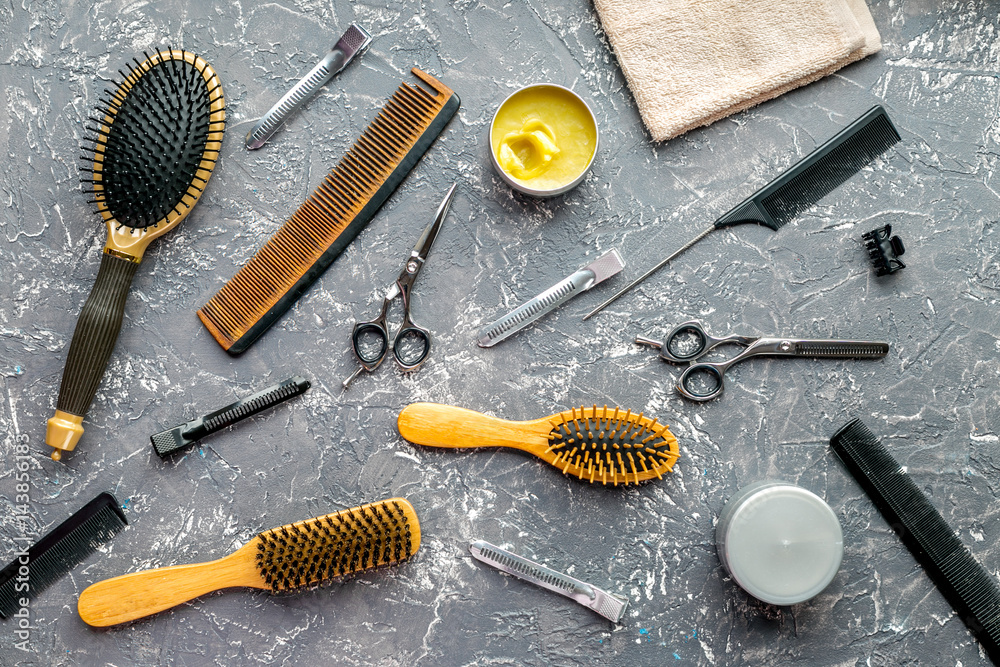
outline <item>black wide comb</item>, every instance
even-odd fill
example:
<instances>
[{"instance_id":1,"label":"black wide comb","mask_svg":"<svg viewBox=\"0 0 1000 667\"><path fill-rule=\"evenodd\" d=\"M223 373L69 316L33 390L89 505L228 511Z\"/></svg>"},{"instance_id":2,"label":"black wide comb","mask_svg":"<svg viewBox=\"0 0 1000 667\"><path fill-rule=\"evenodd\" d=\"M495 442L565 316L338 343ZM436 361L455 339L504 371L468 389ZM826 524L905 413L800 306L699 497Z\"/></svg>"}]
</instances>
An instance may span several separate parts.
<instances>
[{"instance_id":1,"label":"black wide comb","mask_svg":"<svg viewBox=\"0 0 1000 667\"><path fill-rule=\"evenodd\" d=\"M126 526L128 522L115 497L109 493L102 493L26 550L26 555L19 554L0 573L0 616L7 618L15 614L20 607L20 598L32 599L82 561Z\"/></svg>"},{"instance_id":2,"label":"black wide comb","mask_svg":"<svg viewBox=\"0 0 1000 667\"><path fill-rule=\"evenodd\" d=\"M900 136L883 107L876 105L852 123L775 179L726 213L686 244L587 314L583 319L587 320L715 230L743 223L756 223L764 225L776 231L847 180L900 140Z\"/></svg>"},{"instance_id":3,"label":"black wide comb","mask_svg":"<svg viewBox=\"0 0 1000 667\"><path fill-rule=\"evenodd\" d=\"M978 563L941 515L880 441L859 419L855 419L837 431L831 439L831 446L901 539L983 646L994 663L1000 664L1000 589L994 576Z\"/></svg>"}]
</instances>

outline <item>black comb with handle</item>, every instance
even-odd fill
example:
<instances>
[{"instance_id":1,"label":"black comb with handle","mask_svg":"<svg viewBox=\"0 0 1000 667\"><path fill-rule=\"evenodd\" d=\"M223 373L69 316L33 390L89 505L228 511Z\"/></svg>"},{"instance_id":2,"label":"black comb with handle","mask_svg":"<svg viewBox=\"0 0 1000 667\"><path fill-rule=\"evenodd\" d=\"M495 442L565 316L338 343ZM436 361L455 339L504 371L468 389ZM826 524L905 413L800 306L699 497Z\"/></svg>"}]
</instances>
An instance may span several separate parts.
<instances>
[{"instance_id":1,"label":"black comb with handle","mask_svg":"<svg viewBox=\"0 0 1000 667\"><path fill-rule=\"evenodd\" d=\"M589 319L715 230L744 223L756 223L764 225L776 231L847 180L900 140L900 136L883 107L876 105L863 115L775 179L726 213L686 244L587 314L583 319Z\"/></svg>"},{"instance_id":2,"label":"black comb with handle","mask_svg":"<svg viewBox=\"0 0 1000 667\"><path fill-rule=\"evenodd\" d=\"M128 522L118 502L112 494L104 492L100 494L81 509L59 525L25 552L17 554L12 562L0 571L0 617L7 618L16 615L21 606L21 598L32 599L77 565L126 526Z\"/></svg>"},{"instance_id":3,"label":"black comb with handle","mask_svg":"<svg viewBox=\"0 0 1000 667\"><path fill-rule=\"evenodd\" d=\"M837 431L831 439L831 445L855 479L866 492L885 518L979 641L995 664L1000 664L1000 590L995 577L976 560L920 489L876 437L859 419L855 419Z\"/></svg>"},{"instance_id":4,"label":"black comb with handle","mask_svg":"<svg viewBox=\"0 0 1000 667\"><path fill-rule=\"evenodd\" d=\"M295 376L206 415L155 434L150 439L155 451L162 458L189 446L206 436L271 407L303 393L310 388L311 383L303 377Z\"/></svg>"}]
</instances>

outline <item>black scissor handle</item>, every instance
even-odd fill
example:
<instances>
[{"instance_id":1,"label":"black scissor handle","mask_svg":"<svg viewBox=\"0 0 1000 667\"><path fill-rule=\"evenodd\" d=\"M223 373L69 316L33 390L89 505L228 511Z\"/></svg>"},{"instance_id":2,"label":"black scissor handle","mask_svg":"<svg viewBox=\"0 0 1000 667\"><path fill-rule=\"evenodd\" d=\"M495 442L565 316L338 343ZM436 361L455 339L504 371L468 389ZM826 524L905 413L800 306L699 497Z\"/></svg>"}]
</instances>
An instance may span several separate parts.
<instances>
[{"instance_id":1,"label":"black scissor handle","mask_svg":"<svg viewBox=\"0 0 1000 667\"><path fill-rule=\"evenodd\" d=\"M713 339L704 329L700 322L692 320L681 324L670 331L661 346L660 355L664 359L677 363L683 363L691 361L703 355L717 339ZM679 346L681 337L693 336L695 340L693 345Z\"/></svg>"},{"instance_id":2,"label":"black scissor handle","mask_svg":"<svg viewBox=\"0 0 1000 667\"><path fill-rule=\"evenodd\" d=\"M352 334L352 343L355 354L365 370L371 372L384 360L389 346L388 334L383 324L378 321L357 323L354 327ZM373 353L370 349L366 350L365 339L371 340L371 336L380 342L377 352Z\"/></svg>"},{"instance_id":3,"label":"black scissor handle","mask_svg":"<svg viewBox=\"0 0 1000 667\"><path fill-rule=\"evenodd\" d=\"M714 399L721 395L724 390L724 372L728 364L699 363L690 365L681 375L678 381L677 388L679 393L690 400L702 402Z\"/></svg>"},{"instance_id":4,"label":"black scissor handle","mask_svg":"<svg viewBox=\"0 0 1000 667\"><path fill-rule=\"evenodd\" d=\"M426 360L429 355L431 347L431 337L430 332L407 319L396 334L393 343L393 356L398 366L405 372L417 370Z\"/></svg>"}]
</instances>

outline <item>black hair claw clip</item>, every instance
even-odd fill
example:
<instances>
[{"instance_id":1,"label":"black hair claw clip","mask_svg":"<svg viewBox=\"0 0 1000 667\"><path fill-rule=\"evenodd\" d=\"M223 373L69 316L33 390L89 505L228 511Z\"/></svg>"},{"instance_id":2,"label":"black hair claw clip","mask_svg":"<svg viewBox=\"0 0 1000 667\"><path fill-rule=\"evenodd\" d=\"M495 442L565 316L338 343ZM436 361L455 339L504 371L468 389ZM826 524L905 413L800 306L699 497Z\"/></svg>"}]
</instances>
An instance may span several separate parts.
<instances>
[{"instance_id":1,"label":"black hair claw clip","mask_svg":"<svg viewBox=\"0 0 1000 667\"><path fill-rule=\"evenodd\" d=\"M899 236L891 236L891 225L887 223L884 227L878 228L862 235L864 241L877 276L892 274L906 266L899 258L905 251L903 243Z\"/></svg>"}]
</instances>

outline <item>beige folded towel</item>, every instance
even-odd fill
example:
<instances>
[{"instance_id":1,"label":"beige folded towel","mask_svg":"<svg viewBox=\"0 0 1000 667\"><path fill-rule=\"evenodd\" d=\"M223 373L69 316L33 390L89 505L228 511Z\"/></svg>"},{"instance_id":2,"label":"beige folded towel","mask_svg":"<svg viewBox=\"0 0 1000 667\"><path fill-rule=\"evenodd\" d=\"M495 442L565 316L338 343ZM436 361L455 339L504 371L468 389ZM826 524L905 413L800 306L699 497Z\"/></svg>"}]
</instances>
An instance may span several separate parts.
<instances>
[{"instance_id":1,"label":"beige folded towel","mask_svg":"<svg viewBox=\"0 0 1000 667\"><path fill-rule=\"evenodd\" d=\"M708 124L830 74L840 68L881 49L880 36L864 0L595 0L595 5L645 123L655 141L667 140L694 128Z\"/></svg>"}]
</instances>

